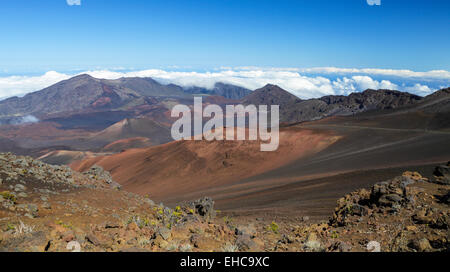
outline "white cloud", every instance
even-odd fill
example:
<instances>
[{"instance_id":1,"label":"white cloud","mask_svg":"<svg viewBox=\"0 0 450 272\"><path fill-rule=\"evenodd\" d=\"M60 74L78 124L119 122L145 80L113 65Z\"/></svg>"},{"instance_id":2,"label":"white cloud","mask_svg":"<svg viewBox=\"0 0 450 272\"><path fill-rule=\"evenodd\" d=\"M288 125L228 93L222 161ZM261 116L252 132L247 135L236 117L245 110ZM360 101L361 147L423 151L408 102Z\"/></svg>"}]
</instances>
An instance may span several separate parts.
<instances>
[{"instance_id":1,"label":"white cloud","mask_svg":"<svg viewBox=\"0 0 450 272\"><path fill-rule=\"evenodd\" d=\"M310 68L300 69L298 71L302 73L328 74L364 74L371 75L390 76L404 78L434 79L441 79L450 80L450 72L445 70L434 70L423 72L419 72L408 70L384 69L368 68L362 69L348 68L326 67L318 67L314 68Z\"/></svg>"},{"instance_id":2,"label":"white cloud","mask_svg":"<svg viewBox=\"0 0 450 272\"><path fill-rule=\"evenodd\" d=\"M52 71L50 71L41 76L18 76L0 77L0 99L13 96L20 96L30 92L42 89L63 80L70 78L70 75L68 75Z\"/></svg>"},{"instance_id":3,"label":"white cloud","mask_svg":"<svg viewBox=\"0 0 450 272\"><path fill-rule=\"evenodd\" d=\"M75 5L80 6L81 4L81 0L66 0L67 4L71 6Z\"/></svg>"},{"instance_id":4,"label":"white cloud","mask_svg":"<svg viewBox=\"0 0 450 272\"><path fill-rule=\"evenodd\" d=\"M397 85L387 80L377 81L368 76L354 76L350 78L345 77L336 79L333 83L334 90L339 94L347 95L348 94L359 90L374 89L385 89L398 90L399 88Z\"/></svg>"},{"instance_id":5,"label":"white cloud","mask_svg":"<svg viewBox=\"0 0 450 272\"><path fill-rule=\"evenodd\" d=\"M305 77L296 72L271 70L245 70L241 71L229 70L214 72L179 72L167 71L156 69L125 73L108 71L88 71L87 73L97 78L116 79L122 77L151 77L163 83L172 83L186 87L193 86L197 86L211 89L216 82L220 82L232 84L245 87L252 90L262 87L269 83L278 85L287 90L300 97L307 98L334 94L330 80L323 77Z\"/></svg>"},{"instance_id":6,"label":"white cloud","mask_svg":"<svg viewBox=\"0 0 450 272\"><path fill-rule=\"evenodd\" d=\"M423 96L427 95L433 92L428 86L420 84L421 83L416 83L415 85L408 87L404 87L402 88L404 91L412 93ZM444 88L446 87L441 87Z\"/></svg>"},{"instance_id":7,"label":"white cloud","mask_svg":"<svg viewBox=\"0 0 450 272\"><path fill-rule=\"evenodd\" d=\"M291 68L274 68L242 67L234 68L224 67L210 72L182 71L172 71L157 69L127 72L120 71L100 70L82 72L97 78L112 79L123 77L151 77L162 83L172 83L186 87L193 86L212 88L217 81L242 86L253 90L264 86L269 83L278 85L297 96L301 98L312 98L327 95L347 94L368 89L394 89L402 91L406 91L420 95L426 95L436 90L437 86L429 87L432 82L446 83L450 77L449 72L444 71L417 72L406 70L364 69L352 69L332 68L328 67L303 69ZM38 90L75 75L73 74L65 74L52 71L40 76L29 77L25 76L13 76L0 78L0 98L19 95ZM386 79L380 79L381 75L390 76L395 75L402 77L397 83ZM421 78L436 78L424 85ZM417 81L412 83L410 77L417 77ZM306 75L312 72L316 75ZM379 77L375 80L373 76Z\"/></svg>"},{"instance_id":8,"label":"white cloud","mask_svg":"<svg viewBox=\"0 0 450 272\"><path fill-rule=\"evenodd\" d=\"M39 119L32 115L25 115L27 116L20 117L16 119L11 121L10 123L13 124L22 124L35 123L39 122Z\"/></svg>"}]
</instances>

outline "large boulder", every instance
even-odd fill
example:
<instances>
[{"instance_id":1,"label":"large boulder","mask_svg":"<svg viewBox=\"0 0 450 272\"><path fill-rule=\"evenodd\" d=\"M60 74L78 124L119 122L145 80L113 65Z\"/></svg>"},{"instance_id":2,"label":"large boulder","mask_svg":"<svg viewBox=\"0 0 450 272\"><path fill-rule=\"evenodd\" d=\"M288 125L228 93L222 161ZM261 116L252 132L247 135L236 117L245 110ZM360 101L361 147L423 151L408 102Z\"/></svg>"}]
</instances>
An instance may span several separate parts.
<instances>
[{"instance_id":1,"label":"large boulder","mask_svg":"<svg viewBox=\"0 0 450 272\"><path fill-rule=\"evenodd\" d=\"M433 173L436 178L436 182L441 184L450 185L450 161L446 164L448 165L440 165L435 168L434 173Z\"/></svg>"},{"instance_id":2,"label":"large boulder","mask_svg":"<svg viewBox=\"0 0 450 272\"><path fill-rule=\"evenodd\" d=\"M211 198L207 197L205 197L200 199L193 202L192 201L192 206L193 206L197 214L198 214L203 217L208 218L214 218L216 214L216 213L214 209L214 202Z\"/></svg>"},{"instance_id":3,"label":"large boulder","mask_svg":"<svg viewBox=\"0 0 450 272\"><path fill-rule=\"evenodd\" d=\"M330 223L335 226L343 226L353 222L358 222L359 218L365 216L370 215L377 208L381 212L385 210L394 213L401 207L412 204L414 192L409 185L419 182L423 182L425 180L419 173L407 171L401 176L390 180L377 183L372 186L370 190L361 189L351 193L338 200L338 204L336 208Z\"/></svg>"}]
</instances>

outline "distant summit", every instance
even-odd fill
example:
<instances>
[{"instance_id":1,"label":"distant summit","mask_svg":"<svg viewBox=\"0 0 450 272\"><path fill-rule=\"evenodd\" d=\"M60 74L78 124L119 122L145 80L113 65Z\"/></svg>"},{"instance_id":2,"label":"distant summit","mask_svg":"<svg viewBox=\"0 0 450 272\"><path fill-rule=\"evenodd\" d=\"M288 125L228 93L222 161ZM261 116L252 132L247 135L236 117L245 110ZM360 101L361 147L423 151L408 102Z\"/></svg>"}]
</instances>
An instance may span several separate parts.
<instances>
[{"instance_id":1,"label":"distant summit","mask_svg":"<svg viewBox=\"0 0 450 272\"><path fill-rule=\"evenodd\" d=\"M242 101L244 104L265 105L271 105L273 104L280 105L280 107L285 107L290 105L302 101L300 99L283 89L276 85L268 84L261 88L256 90L252 93L245 97Z\"/></svg>"},{"instance_id":2,"label":"distant summit","mask_svg":"<svg viewBox=\"0 0 450 272\"><path fill-rule=\"evenodd\" d=\"M118 109L130 103L143 103L136 100L146 97L168 97L172 96L179 97L189 97L180 86L172 85L163 85L150 78L123 78L115 80L98 79L86 74L82 74L60 82L39 91L28 94L21 98L15 97L0 101L0 118L5 117L19 115L29 115L44 116L64 112L95 111L111 110Z\"/></svg>"}]
</instances>

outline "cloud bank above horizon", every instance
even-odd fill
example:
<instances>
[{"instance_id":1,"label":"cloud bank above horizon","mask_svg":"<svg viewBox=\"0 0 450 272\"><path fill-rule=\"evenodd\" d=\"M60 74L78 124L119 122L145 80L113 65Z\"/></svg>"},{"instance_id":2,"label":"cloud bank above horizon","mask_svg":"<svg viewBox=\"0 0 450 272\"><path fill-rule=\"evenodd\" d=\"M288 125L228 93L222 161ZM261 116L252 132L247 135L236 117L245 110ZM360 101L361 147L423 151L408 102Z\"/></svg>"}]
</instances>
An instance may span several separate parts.
<instances>
[{"instance_id":1,"label":"cloud bank above horizon","mask_svg":"<svg viewBox=\"0 0 450 272\"><path fill-rule=\"evenodd\" d=\"M262 87L267 84L275 84L303 99L320 97L326 95L347 95L353 92L363 91L367 89L390 89L404 91L423 96L427 95L441 88L450 87L450 71L438 70L423 72L417 72L409 70L377 69L370 68L366 69L328 67L306 68L250 67L221 67L208 72L186 71L172 71L160 69L154 69L123 72L124 71L103 70L87 71L75 74L63 73L51 71L39 76L14 76L0 77L0 99L16 96L22 96L30 92L37 91L56 83L80 74L88 74L96 78L107 79L115 79L123 77L150 77L162 83L167 84L171 83L186 87L196 86L211 89L215 83L220 82L241 86L253 90Z\"/></svg>"}]
</instances>

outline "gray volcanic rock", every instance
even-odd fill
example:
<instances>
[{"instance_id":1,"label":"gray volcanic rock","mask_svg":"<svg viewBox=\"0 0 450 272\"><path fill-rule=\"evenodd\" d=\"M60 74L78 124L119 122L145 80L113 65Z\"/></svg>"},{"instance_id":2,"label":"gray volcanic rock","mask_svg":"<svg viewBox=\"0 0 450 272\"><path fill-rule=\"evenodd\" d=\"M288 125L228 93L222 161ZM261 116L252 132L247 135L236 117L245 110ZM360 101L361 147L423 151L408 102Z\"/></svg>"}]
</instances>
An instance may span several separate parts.
<instances>
[{"instance_id":1,"label":"gray volcanic rock","mask_svg":"<svg viewBox=\"0 0 450 272\"><path fill-rule=\"evenodd\" d=\"M450 184L450 161L446 164L448 165L440 165L436 167L433 174L434 174L436 178L436 182L442 184Z\"/></svg>"},{"instance_id":2,"label":"gray volcanic rock","mask_svg":"<svg viewBox=\"0 0 450 272\"><path fill-rule=\"evenodd\" d=\"M90 179L103 181L105 183L111 186L111 188L115 188L120 189L121 185L114 181L111 176L109 172L104 170L101 166L95 165L94 165L87 171L82 174L87 175Z\"/></svg>"},{"instance_id":3,"label":"gray volcanic rock","mask_svg":"<svg viewBox=\"0 0 450 272\"><path fill-rule=\"evenodd\" d=\"M447 99L449 99L448 98L450 94L450 87L449 87L437 91L425 97L424 100L434 100L442 98Z\"/></svg>"},{"instance_id":4,"label":"gray volcanic rock","mask_svg":"<svg viewBox=\"0 0 450 272\"><path fill-rule=\"evenodd\" d=\"M121 78L117 80L113 80L109 82L115 84L119 86L133 90L142 96L158 97L159 96L170 96L183 97L187 95L183 91L182 87L172 84L164 85L159 83L151 78L146 78L134 77L132 78Z\"/></svg>"},{"instance_id":5,"label":"gray volcanic rock","mask_svg":"<svg viewBox=\"0 0 450 272\"><path fill-rule=\"evenodd\" d=\"M204 197L204 198L197 200L191 203L191 204L195 209L196 212L201 216L208 218L214 218L216 214L214 208L214 202L211 198L207 197Z\"/></svg>"},{"instance_id":6,"label":"gray volcanic rock","mask_svg":"<svg viewBox=\"0 0 450 272\"><path fill-rule=\"evenodd\" d=\"M280 107L286 107L302 101L302 100L291 94L285 90L276 85L269 84L261 88L256 90L241 100L243 104L266 105L280 105Z\"/></svg>"},{"instance_id":7,"label":"gray volcanic rock","mask_svg":"<svg viewBox=\"0 0 450 272\"><path fill-rule=\"evenodd\" d=\"M241 87L229 84L226 84L220 82L216 83L213 90L213 94L225 97L225 98L239 100L253 92L252 91L248 89Z\"/></svg>"},{"instance_id":8,"label":"gray volcanic rock","mask_svg":"<svg viewBox=\"0 0 450 272\"><path fill-rule=\"evenodd\" d=\"M269 84L261 88L256 90L241 100L241 103L246 104L244 105L252 104L257 106L262 105L279 105L280 115L280 122L290 123L292 120L296 120L296 116L301 116L302 112L297 111L298 107L296 106L303 101L278 86Z\"/></svg>"},{"instance_id":9,"label":"gray volcanic rock","mask_svg":"<svg viewBox=\"0 0 450 272\"><path fill-rule=\"evenodd\" d=\"M378 110L395 109L406 106L415 105L421 101L423 97L403 92L388 90L373 90L369 89L360 93L353 93L348 96L327 96L317 99L302 100L289 93L278 86L269 84L262 88L255 91L240 101L245 104L266 105L280 105L280 121L286 123L292 123L315 120L330 116L334 116L338 115L343 116L374 110Z\"/></svg>"},{"instance_id":10,"label":"gray volcanic rock","mask_svg":"<svg viewBox=\"0 0 450 272\"><path fill-rule=\"evenodd\" d=\"M350 114L369 110L380 109L392 109L407 105L415 104L420 101L422 97L404 92L388 90L375 90L369 89L360 93L353 93L348 96L326 96L319 99L331 106L336 104L340 109L340 114Z\"/></svg>"},{"instance_id":11,"label":"gray volcanic rock","mask_svg":"<svg viewBox=\"0 0 450 272\"><path fill-rule=\"evenodd\" d=\"M187 93L192 94L202 94L222 96L229 99L238 100L243 98L248 95L252 93L252 91L248 89L238 86L219 82L214 85L213 89L209 89L198 87L192 87L186 88L183 90Z\"/></svg>"}]
</instances>

